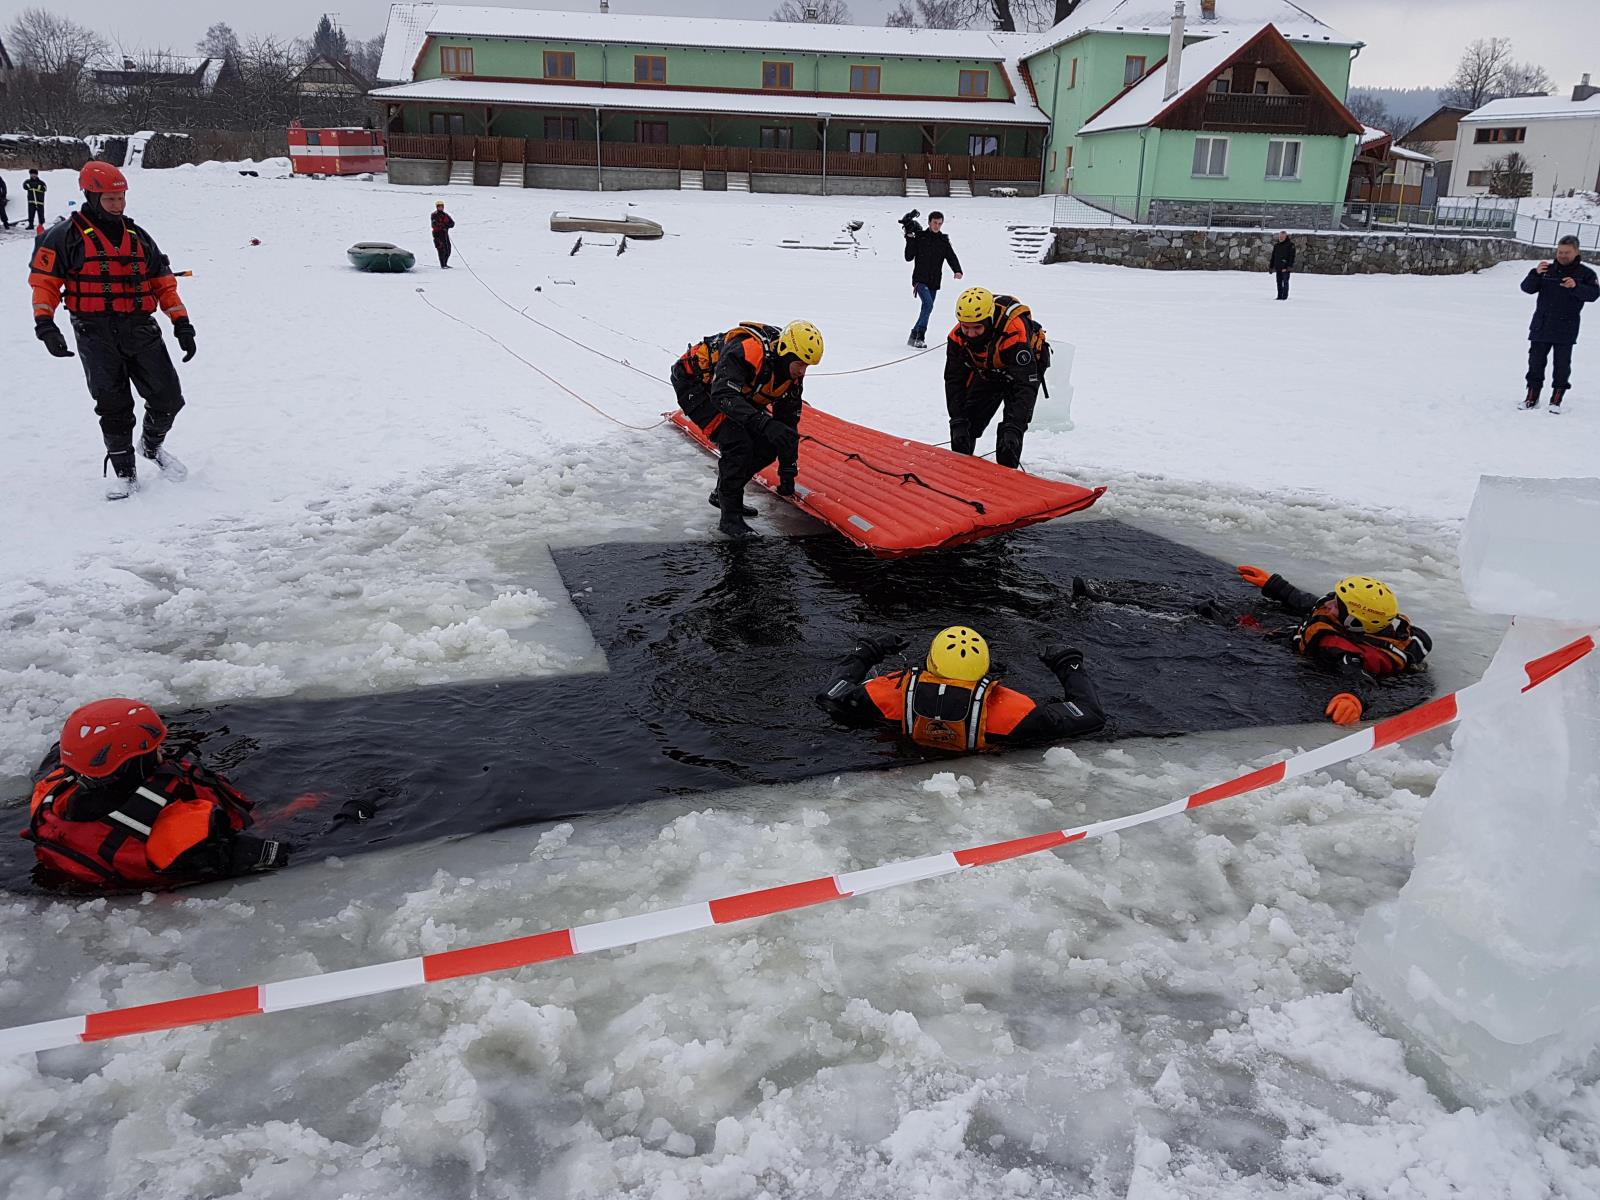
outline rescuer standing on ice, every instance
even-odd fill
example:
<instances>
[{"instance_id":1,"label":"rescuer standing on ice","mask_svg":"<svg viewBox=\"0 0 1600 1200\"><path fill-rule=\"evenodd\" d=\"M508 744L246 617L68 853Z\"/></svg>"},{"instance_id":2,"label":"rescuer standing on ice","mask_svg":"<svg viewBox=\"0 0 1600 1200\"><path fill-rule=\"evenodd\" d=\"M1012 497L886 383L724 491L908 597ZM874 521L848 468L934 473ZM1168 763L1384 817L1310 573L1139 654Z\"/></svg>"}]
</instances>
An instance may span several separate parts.
<instances>
[{"instance_id":1,"label":"rescuer standing on ice","mask_svg":"<svg viewBox=\"0 0 1600 1200\"><path fill-rule=\"evenodd\" d=\"M133 440L135 421L132 388L146 401L139 449L169 480L182 480L188 472L162 445L184 401L180 380L153 316L158 306L170 319L186 363L196 354L195 330L182 303L169 262L149 234L125 216L127 181L118 167L92 160L79 173L85 201L79 210L50 229L35 248L30 271L36 336L54 357L73 357L53 316L64 300L102 432L111 479L105 494L111 500L126 498L136 485L137 471Z\"/></svg>"}]
</instances>

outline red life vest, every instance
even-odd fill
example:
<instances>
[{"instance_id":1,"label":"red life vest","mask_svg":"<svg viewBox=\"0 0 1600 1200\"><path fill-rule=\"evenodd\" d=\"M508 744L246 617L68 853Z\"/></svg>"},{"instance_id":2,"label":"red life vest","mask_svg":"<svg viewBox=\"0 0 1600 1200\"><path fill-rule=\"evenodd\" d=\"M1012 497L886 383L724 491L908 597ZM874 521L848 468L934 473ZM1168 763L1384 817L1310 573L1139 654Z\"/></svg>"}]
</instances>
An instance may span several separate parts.
<instances>
[{"instance_id":1,"label":"red life vest","mask_svg":"<svg viewBox=\"0 0 1600 1200\"><path fill-rule=\"evenodd\" d=\"M131 314L154 314L158 300L149 282L147 257L143 241L130 225L126 225L119 244L111 245L105 234L79 212L72 216L72 227L85 239L84 265L66 275L64 304L69 313L80 315Z\"/></svg>"},{"instance_id":2,"label":"red life vest","mask_svg":"<svg viewBox=\"0 0 1600 1200\"><path fill-rule=\"evenodd\" d=\"M168 804L197 801L221 810L233 832L249 827L251 802L220 777L185 760L164 765L142 784L117 799L110 809L85 818L74 817L74 800L80 798L79 776L59 764L37 783L32 796L30 828L20 836L35 843L36 856L42 865L74 882L102 889L166 886L181 881L161 872L150 860L145 847Z\"/></svg>"},{"instance_id":3,"label":"red life vest","mask_svg":"<svg viewBox=\"0 0 1600 1200\"><path fill-rule=\"evenodd\" d=\"M1294 642L1297 652L1303 656L1326 650L1358 657L1367 673L1376 677L1402 673L1411 667L1405 648L1410 639L1410 626L1403 616L1397 619L1385 633L1375 634L1351 629L1336 622L1321 613L1313 613L1296 632Z\"/></svg>"}]
</instances>

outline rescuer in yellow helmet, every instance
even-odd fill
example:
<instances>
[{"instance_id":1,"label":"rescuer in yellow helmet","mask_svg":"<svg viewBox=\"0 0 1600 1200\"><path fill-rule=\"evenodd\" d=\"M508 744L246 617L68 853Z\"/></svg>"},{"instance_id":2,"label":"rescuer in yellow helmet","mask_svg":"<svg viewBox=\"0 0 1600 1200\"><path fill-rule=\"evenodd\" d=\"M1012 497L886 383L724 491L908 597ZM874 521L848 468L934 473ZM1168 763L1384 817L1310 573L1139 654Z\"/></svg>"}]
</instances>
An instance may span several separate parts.
<instances>
[{"instance_id":1,"label":"rescuer in yellow helmet","mask_svg":"<svg viewBox=\"0 0 1600 1200\"><path fill-rule=\"evenodd\" d=\"M899 636L863 637L839 665L817 701L837 723L857 728L897 727L905 738L924 748L959 754L1010 746L1046 744L1094 732L1104 726L1105 718L1094 683L1083 669L1083 655L1075 649L1051 646L1039 657L1062 684L1064 699L1042 703L1004 685L991 674L991 657L985 638L968 626L951 626L933 637L923 666L905 668L868 679L868 673L890 655L904 650L908 642Z\"/></svg>"},{"instance_id":2,"label":"rescuer in yellow helmet","mask_svg":"<svg viewBox=\"0 0 1600 1200\"><path fill-rule=\"evenodd\" d=\"M1004 467L1019 467L1023 443L1051 356L1045 330L1036 323L1028 306L1011 296L999 296L981 287L969 287L958 296L955 307L957 322L948 337L944 379L952 449L958 453L974 454L977 440L998 412L1001 416L995 443L995 461Z\"/></svg>"}]
</instances>

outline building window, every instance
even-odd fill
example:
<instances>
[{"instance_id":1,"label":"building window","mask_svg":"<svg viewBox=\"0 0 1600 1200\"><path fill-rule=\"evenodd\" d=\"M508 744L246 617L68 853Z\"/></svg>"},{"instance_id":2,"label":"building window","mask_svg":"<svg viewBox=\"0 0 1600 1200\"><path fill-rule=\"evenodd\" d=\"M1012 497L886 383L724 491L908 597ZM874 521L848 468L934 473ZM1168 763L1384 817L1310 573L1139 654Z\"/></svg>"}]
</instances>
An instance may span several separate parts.
<instances>
[{"instance_id":1,"label":"building window","mask_svg":"<svg viewBox=\"0 0 1600 1200\"><path fill-rule=\"evenodd\" d=\"M1475 130L1474 139L1475 144L1502 143L1524 143L1526 136L1526 127L1498 127L1496 128L1482 128Z\"/></svg>"},{"instance_id":2,"label":"building window","mask_svg":"<svg viewBox=\"0 0 1600 1200\"><path fill-rule=\"evenodd\" d=\"M762 67L762 88L769 90L794 90L794 63L787 61L764 61Z\"/></svg>"},{"instance_id":3,"label":"building window","mask_svg":"<svg viewBox=\"0 0 1600 1200\"><path fill-rule=\"evenodd\" d=\"M655 121L637 120L635 124L635 142L641 144L668 145L668 123L664 121Z\"/></svg>"},{"instance_id":4,"label":"building window","mask_svg":"<svg viewBox=\"0 0 1600 1200\"><path fill-rule=\"evenodd\" d=\"M760 147L766 149L789 150L793 148L793 128L788 126L780 127L763 126L760 131Z\"/></svg>"},{"instance_id":5,"label":"building window","mask_svg":"<svg viewBox=\"0 0 1600 1200\"><path fill-rule=\"evenodd\" d=\"M1211 89L1214 94L1229 94L1231 91L1231 80L1224 78L1219 78L1213 81Z\"/></svg>"},{"instance_id":6,"label":"building window","mask_svg":"<svg viewBox=\"0 0 1600 1200\"><path fill-rule=\"evenodd\" d=\"M1467 182L1468 187L1490 187L1493 172L1488 170L1468 171Z\"/></svg>"},{"instance_id":7,"label":"building window","mask_svg":"<svg viewBox=\"0 0 1600 1200\"><path fill-rule=\"evenodd\" d=\"M571 52L561 52L545 51L544 56L544 78L549 79L575 79L575 55Z\"/></svg>"},{"instance_id":8,"label":"building window","mask_svg":"<svg viewBox=\"0 0 1600 1200\"><path fill-rule=\"evenodd\" d=\"M576 117L546 116L544 120L544 140L549 141L575 141L578 137Z\"/></svg>"},{"instance_id":9,"label":"building window","mask_svg":"<svg viewBox=\"0 0 1600 1200\"><path fill-rule=\"evenodd\" d=\"M850 91L862 93L876 93L880 92L881 68L876 66L852 66L850 70Z\"/></svg>"},{"instance_id":10,"label":"building window","mask_svg":"<svg viewBox=\"0 0 1600 1200\"><path fill-rule=\"evenodd\" d=\"M474 50L469 47L455 47L445 46L440 49L441 59L441 73L445 75L470 75L474 73Z\"/></svg>"},{"instance_id":11,"label":"building window","mask_svg":"<svg viewBox=\"0 0 1600 1200\"><path fill-rule=\"evenodd\" d=\"M1268 82L1264 80L1257 80L1254 85L1254 94L1261 95L1267 95L1270 91L1270 87Z\"/></svg>"},{"instance_id":12,"label":"building window","mask_svg":"<svg viewBox=\"0 0 1600 1200\"><path fill-rule=\"evenodd\" d=\"M847 148L850 153L876 153L878 146L878 133L874 130L852 130L847 133Z\"/></svg>"},{"instance_id":13,"label":"building window","mask_svg":"<svg viewBox=\"0 0 1600 1200\"><path fill-rule=\"evenodd\" d=\"M1076 57L1071 60L1068 89L1076 88L1078 71L1078 60Z\"/></svg>"},{"instance_id":14,"label":"building window","mask_svg":"<svg viewBox=\"0 0 1600 1200\"><path fill-rule=\"evenodd\" d=\"M1300 164L1303 143L1297 140L1271 140L1268 144L1266 178L1270 180L1292 180L1300 178Z\"/></svg>"},{"instance_id":15,"label":"building window","mask_svg":"<svg viewBox=\"0 0 1600 1200\"><path fill-rule=\"evenodd\" d=\"M634 59L635 83L665 83L667 78L666 69L666 57L660 56L636 55Z\"/></svg>"},{"instance_id":16,"label":"building window","mask_svg":"<svg viewBox=\"0 0 1600 1200\"><path fill-rule=\"evenodd\" d=\"M1147 60L1146 56L1129 55L1125 57L1124 86L1130 86L1140 80L1145 75Z\"/></svg>"},{"instance_id":17,"label":"building window","mask_svg":"<svg viewBox=\"0 0 1600 1200\"><path fill-rule=\"evenodd\" d=\"M985 70L963 70L959 74L958 94L963 97L987 97L989 90L989 72Z\"/></svg>"},{"instance_id":18,"label":"building window","mask_svg":"<svg viewBox=\"0 0 1600 1200\"><path fill-rule=\"evenodd\" d=\"M430 115L430 132L437 135L456 134L465 134L464 114L435 112Z\"/></svg>"},{"instance_id":19,"label":"building window","mask_svg":"<svg viewBox=\"0 0 1600 1200\"><path fill-rule=\"evenodd\" d=\"M1221 137L1197 137L1195 144L1192 172L1194 177L1226 178L1227 170L1229 139Z\"/></svg>"},{"instance_id":20,"label":"building window","mask_svg":"<svg viewBox=\"0 0 1600 1200\"><path fill-rule=\"evenodd\" d=\"M973 157L995 155L999 154L999 138L993 135L971 134L968 140L968 155Z\"/></svg>"}]
</instances>

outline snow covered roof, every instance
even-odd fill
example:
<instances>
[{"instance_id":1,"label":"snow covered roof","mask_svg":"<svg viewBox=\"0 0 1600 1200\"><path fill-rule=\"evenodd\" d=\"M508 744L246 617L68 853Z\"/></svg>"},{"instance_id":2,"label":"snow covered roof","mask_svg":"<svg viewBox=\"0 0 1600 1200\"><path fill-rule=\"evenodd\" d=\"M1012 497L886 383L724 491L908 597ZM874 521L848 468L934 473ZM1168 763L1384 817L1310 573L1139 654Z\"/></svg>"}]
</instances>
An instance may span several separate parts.
<instances>
[{"instance_id":1,"label":"snow covered roof","mask_svg":"<svg viewBox=\"0 0 1600 1200\"><path fill-rule=\"evenodd\" d=\"M1389 148L1388 153L1394 158L1429 163L1437 161L1434 157L1402 145L1394 145Z\"/></svg>"},{"instance_id":2,"label":"snow covered roof","mask_svg":"<svg viewBox=\"0 0 1600 1200\"><path fill-rule=\"evenodd\" d=\"M565 42L621 43L657 47L706 47L806 53L839 53L875 56L1001 61L1019 58L1033 35L992 31L908 29L868 26L473 6L394 3L391 7L379 77L384 80L410 80L418 54L428 36L465 36L536 39Z\"/></svg>"},{"instance_id":3,"label":"snow covered roof","mask_svg":"<svg viewBox=\"0 0 1600 1200\"><path fill-rule=\"evenodd\" d=\"M1166 97L1166 69L1163 61L1151 68L1145 77L1102 110L1079 130L1080 135L1148 126L1168 108L1182 100L1187 93L1206 84L1234 54L1243 49L1264 27L1260 25L1226 35L1210 37L1203 41L1185 45L1181 59L1178 90L1170 99Z\"/></svg>"},{"instance_id":4,"label":"snow covered roof","mask_svg":"<svg viewBox=\"0 0 1600 1200\"><path fill-rule=\"evenodd\" d=\"M430 3L391 3L384 44L376 79L383 82L409 81L412 77L415 63L427 36L427 26L436 11L436 6Z\"/></svg>"},{"instance_id":5,"label":"snow covered roof","mask_svg":"<svg viewBox=\"0 0 1600 1200\"><path fill-rule=\"evenodd\" d=\"M1364 124L1359 146L1364 148L1375 142L1392 138L1390 132Z\"/></svg>"},{"instance_id":6,"label":"snow covered roof","mask_svg":"<svg viewBox=\"0 0 1600 1200\"><path fill-rule=\"evenodd\" d=\"M1509 98L1491 101L1461 118L1461 124L1505 121L1511 119L1600 118L1600 94L1580 102L1558 96L1542 95L1538 96Z\"/></svg>"},{"instance_id":7,"label":"snow covered roof","mask_svg":"<svg viewBox=\"0 0 1600 1200\"><path fill-rule=\"evenodd\" d=\"M1216 0L1216 18L1209 20L1203 19L1199 0L1188 0L1185 31L1187 37L1218 37L1272 23L1288 40L1355 46L1365 44L1345 36L1290 0ZM1030 58L1089 32L1146 33L1168 35L1174 10L1171 0L1086 0L1067 19L1035 36L1023 55Z\"/></svg>"},{"instance_id":8,"label":"snow covered roof","mask_svg":"<svg viewBox=\"0 0 1600 1200\"><path fill-rule=\"evenodd\" d=\"M693 89L651 89L532 83L495 82L460 79L432 79L376 90L368 94L377 100L468 104L523 105L577 109L603 108L608 110L724 113L741 115L815 117L824 112L838 119L934 122L979 125L1048 125L1048 118L1030 102L1025 89L1019 89L1017 99L1008 101L915 101L865 97L821 97L776 92L742 93L698 91Z\"/></svg>"}]
</instances>

